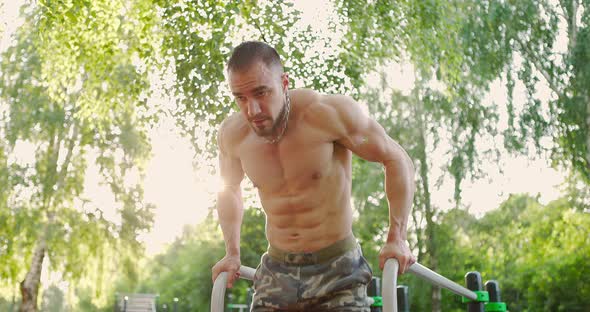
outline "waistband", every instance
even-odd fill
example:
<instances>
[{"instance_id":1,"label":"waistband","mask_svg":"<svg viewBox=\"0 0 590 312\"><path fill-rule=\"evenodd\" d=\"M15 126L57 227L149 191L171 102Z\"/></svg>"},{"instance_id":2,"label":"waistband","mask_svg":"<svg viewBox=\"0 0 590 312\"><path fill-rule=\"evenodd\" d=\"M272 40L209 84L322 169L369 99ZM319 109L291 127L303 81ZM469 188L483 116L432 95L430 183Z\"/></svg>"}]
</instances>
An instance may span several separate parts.
<instances>
[{"instance_id":1,"label":"waistband","mask_svg":"<svg viewBox=\"0 0 590 312\"><path fill-rule=\"evenodd\" d=\"M272 246L268 246L268 255L274 260L285 264L300 265L305 265L318 264L326 262L329 260L342 255L347 252L357 247L358 243L354 235L350 234L349 236L328 246L317 251L308 253L304 252L289 252L278 249Z\"/></svg>"}]
</instances>

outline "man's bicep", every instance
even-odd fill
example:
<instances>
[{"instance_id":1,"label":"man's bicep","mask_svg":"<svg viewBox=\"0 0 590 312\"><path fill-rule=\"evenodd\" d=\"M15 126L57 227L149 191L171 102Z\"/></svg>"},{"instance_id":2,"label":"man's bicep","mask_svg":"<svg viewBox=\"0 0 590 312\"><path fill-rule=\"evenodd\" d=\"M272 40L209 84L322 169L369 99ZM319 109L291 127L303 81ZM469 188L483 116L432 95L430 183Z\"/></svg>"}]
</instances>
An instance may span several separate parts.
<instances>
[{"instance_id":1,"label":"man's bicep","mask_svg":"<svg viewBox=\"0 0 590 312\"><path fill-rule=\"evenodd\" d=\"M361 105L353 99L347 96L330 96L326 98L326 103L334 113L328 118L324 118L330 121L328 127L337 137L337 142L344 146L360 157L368 161L384 163L393 160L399 160L406 155L404 149L391 138L380 124L371 118L362 110Z\"/></svg>"},{"instance_id":2,"label":"man's bicep","mask_svg":"<svg viewBox=\"0 0 590 312\"><path fill-rule=\"evenodd\" d=\"M384 129L380 124L368 117L363 116L357 118L366 118L365 120L359 121L358 127L352 127L346 138L345 144L353 153L362 158L369 161L383 163L396 158L397 154L396 147L398 146L393 139L390 138Z\"/></svg>"},{"instance_id":3,"label":"man's bicep","mask_svg":"<svg viewBox=\"0 0 590 312\"><path fill-rule=\"evenodd\" d=\"M366 129L357 134L360 137L356 140L363 142L350 149L353 153L362 158L369 161L382 163L386 167L394 163L405 164L413 173L414 169L414 165L412 160L408 153L400 144L390 137L382 126L371 118Z\"/></svg>"},{"instance_id":4,"label":"man's bicep","mask_svg":"<svg viewBox=\"0 0 590 312\"><path fill-rule=\"evenodd\" d=\"M230 143L228 142L230 129L230 123L227 118L221 125L218 132L217 142L219 151L218 155L220 174L224 187L230 186L239 187L240 184L244 177L244 172L239 158L232 155L228 149Z\"/></svg>"},{"instance_id":5,"label":"man's bicep","mask_svg":"<svg viewBox=\"0 0 590 312\"><path fill-rule=\"evenodd\" d=\"M220 152L219 159L220 174L224 187L235 187L239 188L240 184L244 177L244 172L241 163L240 159L227 154L223 152Z\"/></svg>"}]
</instances>

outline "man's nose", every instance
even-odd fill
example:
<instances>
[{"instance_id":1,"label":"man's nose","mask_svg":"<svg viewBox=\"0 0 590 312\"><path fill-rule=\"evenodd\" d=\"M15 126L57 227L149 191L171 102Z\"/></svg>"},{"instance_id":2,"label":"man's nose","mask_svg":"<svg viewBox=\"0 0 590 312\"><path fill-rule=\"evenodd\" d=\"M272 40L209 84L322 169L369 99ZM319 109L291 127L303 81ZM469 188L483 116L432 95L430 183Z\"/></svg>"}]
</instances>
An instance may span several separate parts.
<instances>
[{"instance_id":1,"label":"man's nose","mask_svg":"<svg viewBox=\"0 0 590 312\"><path fill-rule=\"evenodd\" d=\"M262 111L258 102L254 100L252 100L248 102L248 115L249 117L253 117L257 115Z\"/></svg>"}]
</instances>

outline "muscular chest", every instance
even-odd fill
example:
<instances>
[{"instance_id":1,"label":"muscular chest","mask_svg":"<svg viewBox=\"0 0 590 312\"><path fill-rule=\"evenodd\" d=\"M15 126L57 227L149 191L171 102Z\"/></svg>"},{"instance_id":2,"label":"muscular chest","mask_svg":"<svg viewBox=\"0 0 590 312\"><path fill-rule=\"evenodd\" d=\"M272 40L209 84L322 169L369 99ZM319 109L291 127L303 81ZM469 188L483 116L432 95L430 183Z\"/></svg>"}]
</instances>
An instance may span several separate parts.
<instances>
[{"instance_id":1,"label":"muscular chest","mask_svg":"<svg viewBox=\"0 0 590 312\"><path fill-rule=\"evenodd\" d=\"M264 191L277 192L283 191L288 192L312 186L330 174L334 159L334 143L319 133L314 133L313 129L303 129L296 132L295 131L286 136L277 144L269 144L254 135L247 138L240 148L240 157L244 171L256 187Z\"/></svg>"}]
</instances>

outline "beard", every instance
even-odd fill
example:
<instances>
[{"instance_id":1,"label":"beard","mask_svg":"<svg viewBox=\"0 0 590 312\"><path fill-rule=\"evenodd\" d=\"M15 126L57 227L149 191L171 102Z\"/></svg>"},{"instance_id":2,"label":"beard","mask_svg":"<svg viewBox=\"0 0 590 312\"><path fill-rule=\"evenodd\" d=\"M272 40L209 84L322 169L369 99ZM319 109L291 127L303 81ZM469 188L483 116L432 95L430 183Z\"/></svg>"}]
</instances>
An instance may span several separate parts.
<instances>
[{"instance_id":1,"label":"beard","mask_svg":"<svg viewBox=\"0 0 590 312\"><path fill-rule=\"evenodd\" d=\"M252 129L257 135L262 137L271 136L277 133L280 127L282 127L286 117L287 113L287 104L286 100L283 100L283 105L276 119L268 118L264 121L270 120L271 124L269 127L263 126L259 127L254 124L253 120L258 119L255 117L250 121L250 125Z\"/></svg>"}]
</instances>

